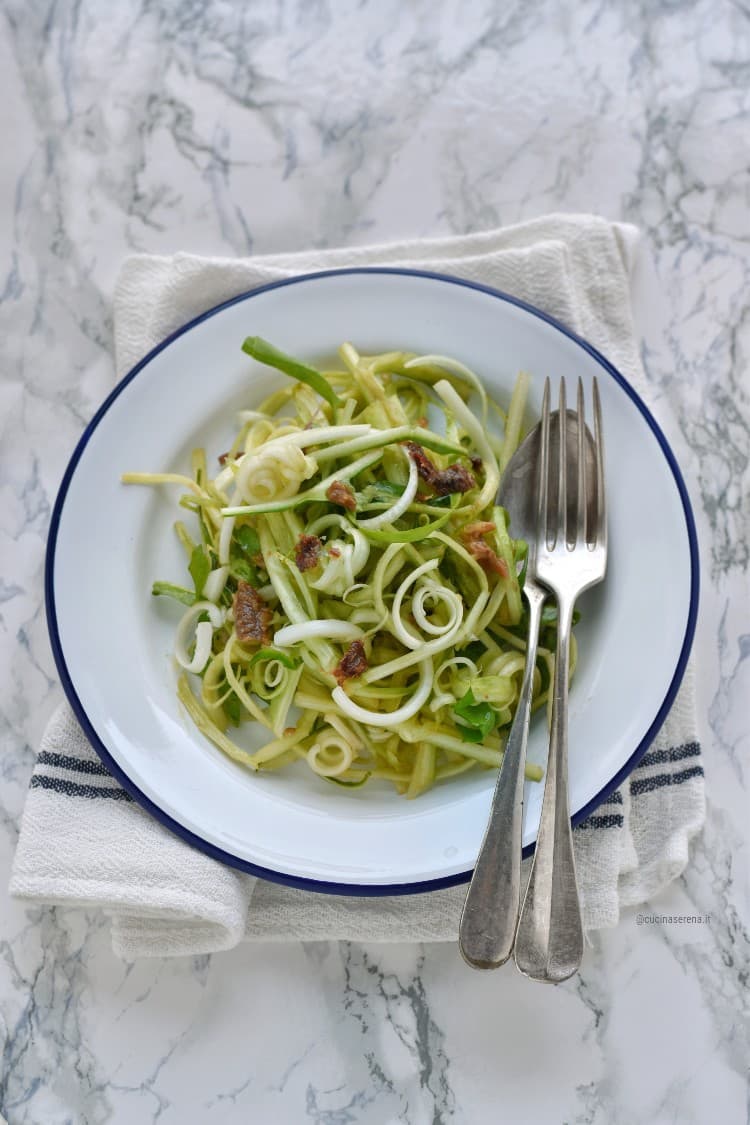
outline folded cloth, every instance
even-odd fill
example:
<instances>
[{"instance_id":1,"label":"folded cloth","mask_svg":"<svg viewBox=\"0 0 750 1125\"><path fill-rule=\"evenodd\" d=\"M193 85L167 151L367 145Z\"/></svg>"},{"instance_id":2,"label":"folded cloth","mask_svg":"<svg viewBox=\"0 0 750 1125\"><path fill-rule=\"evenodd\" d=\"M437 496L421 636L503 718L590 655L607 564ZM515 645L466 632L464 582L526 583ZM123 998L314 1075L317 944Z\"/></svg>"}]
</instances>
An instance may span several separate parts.
<instances>
[{"instance_id":1,"label":"folded cloth","mask_svg":"<svg viewBox=\"0 0 750 1125\"><path fill-rule=\"evenodd\" d=\"M108 773L86 740L66 703L54 715L45 733L28 794L11 881L11 893L25 899L71 906L100 907L112 916L113 947L121 957L207 953L232 947L242 940L302 940L431 941L456 940L465 886L405 897L340 897L302 891L257 879L216 862L174 836L142 810ZM465 237L243 259L205 259L182 253L172 257L134 256L124 263L115 294L116 367L120 377L156 344L192 317L233 296L272 281L299 274L346 266L395 265L452 274L494 286L528 301L558 318L605 353L645 398L649 397L632 326L630 287L638 240L636 228L590 216L557 215L513 227ZM704 779L696 728L692 673L690 667L674 706L654 743L628 781L575 830L575 847L585 926L589 930L616 925L621 908L649 899L680 874L688 861L688 843L704 821Z\"/></svg>"}]
</instances>

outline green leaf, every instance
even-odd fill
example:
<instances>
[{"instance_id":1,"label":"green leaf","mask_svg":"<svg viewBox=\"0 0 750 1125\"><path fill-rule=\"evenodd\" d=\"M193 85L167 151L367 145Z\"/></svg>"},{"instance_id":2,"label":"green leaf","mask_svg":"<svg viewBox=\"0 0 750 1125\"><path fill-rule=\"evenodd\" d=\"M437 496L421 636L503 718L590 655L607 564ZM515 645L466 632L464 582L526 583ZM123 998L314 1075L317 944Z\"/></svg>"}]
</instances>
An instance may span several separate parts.
<instances>
[{"instance_id":1,"label":"green leaf","mask_svg":"<svg viewBox=\"0 0 750 1125\"><path fill-rule=\"evenodd\" d=\"M243 580L254 586L258 585L257 569L251 560L261 553L261 549L258 534L255 529L246 524L236 527L233 534L229 561L230 573L237 579Z\"/></svg>"},{"instance_id":2,"label":"green leaf","mask_svg":"<svg viewBox=\"0 0 750 1125\"><path fill-rule=\"evenodd\" d=\"M252 585L257 587L258 584L256 568L241 558L235 557L230 559L229 565L231 574L236 578L244 581Z\"/></svg>"},{"instance_id":3,"label":"green leaf","mask_svg":"<svg viewBox=\"0 0 750 1125\"><path fill-rule=\"evenodd\" d=\"M211 564L208 555L201 545L195 547L192 553L188 567L190 573L194 583L196 596L199 598L202 594L206 579L211 570Z\"/></svg>"},{"instance_id":4,"label":"green leaf","mask_svg":"<svg viewBox=\"0 0 750 1125\"><path fill-rule=\"evenodd\" d=\"M557 625L558 617L558 608L556 602L547 602L542 609L541 622L542 626ZM574 609L573 613L572 622L573 626L577 625L580 620L581 615L579 610Z\"/></svg>"},{"instance_id":5,"label":"green leaf","mask_svg":"<svg viewBox=\"0 0 750 1125\"><path fill-rule=\"evenodd\" d=\"M333 407L339 407L341 403L327 380L314 368L280 351L261 337L246 337L242 347L243 351L259 362L274 368L309 386Z\"/></svg>"},{"instance_id":6,"label":"green leaf","mask_svg":"<svg viewBox=\"0 0 750 1125\"><path fill-rule=\"evenodd\" d=\"M152 596L165 596L170 597L185 605L190 606L194 604L197 599L195 593L183 587L166 582L156 581L152 587Z\"/></svg>"},{"instance_id":7,"label":"green leaf","mask_svg":"<svg viewBox=\"0 0 750 1125\"><path fill-rule=\"evenodd\" d=\"M464 722L458 725L462 737L466 741L479 742L493 730L497 722L497 714L494 708L488 703L477 703L470 688L463 697L454 706L453 711ZM469 732L465 738L465 731Z\"/></svg>"},{"instance_id":8,"label":"green leaf","mask_svg":"<svg viewBox=\"0 0 750 1125\"><path fill-rule=\"evenodd\" d=\"M480 730L476 728L466 726L462 724L456 724L459 735L462 741L472 743L482 743L484 736Z\"/></svg>"},{"instance_id":9,"label":"green leaf","mask_svg":"<svg viewBox=\"0 0 750 1125\"><path fill-rule=\"evenodd\" d=\"M233 548L236 546L247 556L251 558L261 552L260 542L258 534L254 529L245 523L234 530L232 544Z\"/></svg>"},{"instance_id":10,"label":"green leaf","mask_svg":"<svg viewBox=\"0 0 750 1125\"><path fill-rule=\"evenodd\" d=\"M485 653L485 646L482 641L478 640L472 641L462 649L457 650L456 655L464 657L475 662Z\"/></svg>"}]
</instances>

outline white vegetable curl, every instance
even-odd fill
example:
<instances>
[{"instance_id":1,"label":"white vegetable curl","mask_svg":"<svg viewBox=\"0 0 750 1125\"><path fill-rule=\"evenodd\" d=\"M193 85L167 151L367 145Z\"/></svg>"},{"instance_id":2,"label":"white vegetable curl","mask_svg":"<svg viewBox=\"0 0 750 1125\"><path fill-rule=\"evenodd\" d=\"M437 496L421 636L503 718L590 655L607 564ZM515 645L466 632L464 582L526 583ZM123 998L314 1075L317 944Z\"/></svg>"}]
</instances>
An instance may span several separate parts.
<instances>
[{"instance_id":1,"label":"white vegetable curl","mask_svg":"<svg viewBox=\"0 0 750 1125\"><path fill-rule=\"evenodd\" d=\"M353 749L342 737L333 730L320 735L317 740L307 752L307 763L314 772L325 777L335 777L345 772L352 764L354 757Z\"/></svg>"},{"instance_id":2,"label":"white vegetable curl","mask_svg":"<svg viewBox=\"0 0 750 1125\"><path fill-rule=\"evenodd\" d=\"M289 442L279 441L245 455L239 463L236 478L237 491L247 505L261 504L288 499L296 495L302 482L311 478L319 470L315 458L306 454L297 446Z\"/></svg>"},{"instance_id":3,"label":"white vegetable curl","mask_svg":"<svg viewBox=\"0 0 750 1125\"><path fill-rule=\"evenodd\" d=\"M210 658L214 630L222 625L225 617L224 611L209 601L203 600L197 602L186 611L178 624L175 640L175 656L179 664L188 672L200 673ZM198 618L205 613L209 619L196 624ZM194 640L195 648L192 657L189 651L191 640Z\"/></svg>"},{"instance_id":4,"label":"white vegetable curl","mask_svg":"<svg viewBox=\"0 0 750 1125\"><path fill-rule=\"evenodd\" d=\"M321 576L311 583L311 587L322 593L342 597L350 587L354 585L356 577L362 570L367 562L370 552L370 545L364 534L351 525L345 517L338 515L329 515L320 518L312 523L308 529L308 534L317 535L337 526L350 538L352 542L335 541L335 547L339 553L337 557L327 552L321 555L320 561L323 568Z\"/></svg>"},{"instance_id":5,"label":"white vegetable curl","mask_svg":"<svg viewBox=\"0 0 750 1125\"><path fill-rule=\"evenodd\" d=\"M471 676L478 676L478 670L476 664L467 657L455 656L443 662L435 672L433 684L433 696L429 704L429 710L434 713L444 706L455 704L457 700L455 689L455 671L460 667L468 667ZM444 672L451 670L451 691L444 688L442 682Z\"/></svg>"},{"instance_id":6,"label":"white vegetable curl","mask_svg":"<svg viewBox=\"0 0 750 1125\"><path fill-rule=\"evenodd\" d=\"M463 620L464 608L462 598L457 593L427 577L430 573L439 567L439 559L432 559L418 567L403 580L395 594L392 609L392 625L394 633L403 644L414 651L424 645L424 638L416 635L404 625L401 616L402 603L410 588L416 586L411 599L411 610L415 623L426 633L434 637L446 637L458 630ZM427 615L428 608L434 612L440 606L444 607L446 620L433 622Z\"/></svg>"},{"instance_id":7,"label":"white vegetable curl","mask_svg":"<svg viewBox=\"0 0 750 1125\"><path fill-rule=\"evenodd\" d=\"M401 707L391 712L372 712L358 705L349 697L341 686L335 688L332 693L332 698L342 712L350 718L369 727L395 727L413 717L425 703L432 689L432 662L429 658L421 661L419 680L413 695Z\"/></svg>"}]
</instances>

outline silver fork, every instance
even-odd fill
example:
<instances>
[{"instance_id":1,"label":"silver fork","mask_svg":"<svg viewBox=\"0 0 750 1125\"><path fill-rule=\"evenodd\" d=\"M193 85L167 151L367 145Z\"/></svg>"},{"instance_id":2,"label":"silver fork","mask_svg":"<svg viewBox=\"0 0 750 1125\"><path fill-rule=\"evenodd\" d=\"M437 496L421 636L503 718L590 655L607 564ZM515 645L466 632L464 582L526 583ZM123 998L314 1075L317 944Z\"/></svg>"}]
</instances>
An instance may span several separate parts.
<instances>
[{"instance_id":1,"label":"silver fork","mask_svg":"<svg viewBox=\"0 0 750 1125\"><path fill-rule=\"evenodd\" d=\"M540 435L536 566L538 579L556 595L558 610L557 639L549 753L540 823L530 877L522 905L513 952L517 966L525 975L542 981L559 982L576 973L583 955L583 932L575 868L568 793L568 695L570 635L575 602L580 593L604 579L606 569L607 539L601 410L597 381L593 381L594 425L594 461L587 464L590 440L585 421L583 385L579 378L577 398L577 420L575 448L569 448L569 427L558 427L557 458L551 457L550 394L549 379L545 382ZM559 418L567 417L565 381L560 379Z\"/></svg>"}]
</instances>

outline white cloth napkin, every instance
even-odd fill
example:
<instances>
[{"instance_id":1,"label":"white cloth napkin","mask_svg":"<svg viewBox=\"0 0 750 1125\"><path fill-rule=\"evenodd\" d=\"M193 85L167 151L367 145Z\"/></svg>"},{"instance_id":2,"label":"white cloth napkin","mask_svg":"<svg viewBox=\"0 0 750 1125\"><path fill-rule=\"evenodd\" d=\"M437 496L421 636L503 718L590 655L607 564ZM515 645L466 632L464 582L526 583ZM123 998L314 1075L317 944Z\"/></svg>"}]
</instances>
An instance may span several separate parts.
<instances>
[{"instance_id":1,"label":"white cloth napkin","mask_svg":"<svg viewBox=\"0 0 750 1125\"><path fill-rule=\"evenodd\" d=\"M217 863L174 836L144 812L114 780L92 750L67 705L60 706L45 732L27 800L11 880L11 893L24 899L70 906L100 907L112 916L113 947L121 957L192 954L228 949L242 940L356 939L371 941L455 941L465 885L421 895L368 898L329 896L268 883ZM302 273L353 265L398 265L457 275L505 290L549 312L600 349L647 399L648 393L637 350L631 314L630 285L638 238L635 228L589 216L557 215L513 227L465 237L244 259L205 259L182 253L172 257L134 256L122 268L115 296L116 367L120 377L165 336L196 315L229 298L270 281ZM616 925L621 908L647 900L680 874L688 860L688 841L703 826L704 780L696 729L691 669L657 739L627 782L575 831L576 858L587 930Z\"/></svg>"}]
</instances>

